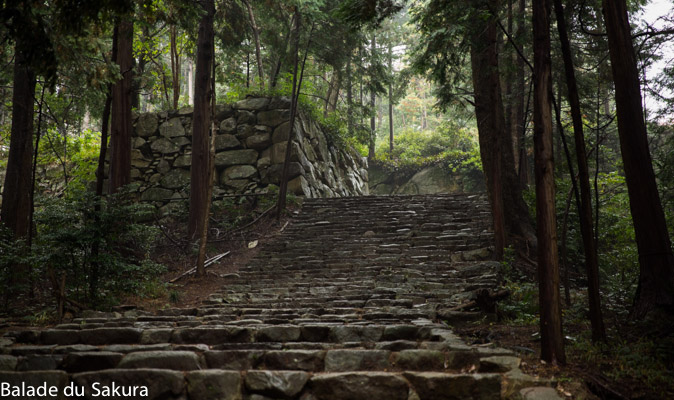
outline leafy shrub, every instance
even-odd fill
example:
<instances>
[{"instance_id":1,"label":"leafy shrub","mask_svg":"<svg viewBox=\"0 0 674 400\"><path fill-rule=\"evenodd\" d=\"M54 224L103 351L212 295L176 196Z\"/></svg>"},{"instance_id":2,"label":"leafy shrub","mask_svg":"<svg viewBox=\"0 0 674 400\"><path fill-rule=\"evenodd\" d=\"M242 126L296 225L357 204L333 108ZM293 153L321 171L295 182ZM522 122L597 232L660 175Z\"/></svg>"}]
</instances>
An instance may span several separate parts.
<instances>
[{"instance_id":1,"label":"leafy shrub","mask_svg":"<svg viewBox=\"0 0 674 400\"><path fill-rule=\"evenodd\" d=\"M143 289L149 287L148 283L163 271L163 267L149 260L149 253L157 233L156 229L140 222L151 216L154 211L152 206L131 202L128 195L121 193L100 200L100 210L96 210L97 197L91 192L74 190L65 198L45 198L35 217L38 233L32 252L32 260L37 272L50 279L65 276L67 297L96 306L104 306L115 302L121 295L133 293L143 295Z\"/></svg>"}]
</instances>

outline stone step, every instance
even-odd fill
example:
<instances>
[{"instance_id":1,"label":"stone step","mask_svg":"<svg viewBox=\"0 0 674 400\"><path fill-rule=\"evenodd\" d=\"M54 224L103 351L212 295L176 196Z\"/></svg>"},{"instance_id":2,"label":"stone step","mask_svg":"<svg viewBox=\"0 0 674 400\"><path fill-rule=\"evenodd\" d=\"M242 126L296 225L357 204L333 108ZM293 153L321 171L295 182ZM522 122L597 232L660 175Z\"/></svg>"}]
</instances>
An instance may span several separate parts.
<instances>
[{"instance_id":1,"label":"stone step","mask_svg":"<svg viewBox=\"0 0 674 400\"><path fill-rule=\"evenodd\" d=\"M302 211L294 217L283 234L264 244L253 260L226 279L227 283L197 307L163 309L153 313L122 308L110 313L92 312L50 329L16 329L0 338L0 381L14 385L49 382L55 386L79 385L88 389L84 397L93 399L92 386L96 385L147 386L149 394L135 398L190 400L212 398L257 400L274 399L456 399L498 399L517 395L522 387L551 384L525 376L519 369L519 360L509 350L467 345L444 323L465 323L486 317L473 311L456 312L451 308L474 297L474 290L498 288L501 264L489 260L493 251L489 211L485 195L437 195L419 196L305 199Z\"/></svg>"},{"instance_id":2,"label":"stone step","mask_svg":"<svg viewBox=\"0 0 674 400\"><path fill-rule=\"evenodd\" d=\"M60 393L67 389L76 391L71 395L82 395L87 399L107 397L111 398L180 399L198 400L215 398L222 399L288 399L292 398L313 399L348 400L369 398L376 399L408 400L419 399L470 399L483 400L500 398L502 375L494 373L473 373L417 372L413 371L399 372L359 371L316 373L294 370L237 370L215 369L181 371L148 368L124 369L119 368L69 374L64 371L0 372L0 380L9 384L8 390L16 390L17 398L23 387L36 387L45 384Z\"/></svg>"}]
</instances>

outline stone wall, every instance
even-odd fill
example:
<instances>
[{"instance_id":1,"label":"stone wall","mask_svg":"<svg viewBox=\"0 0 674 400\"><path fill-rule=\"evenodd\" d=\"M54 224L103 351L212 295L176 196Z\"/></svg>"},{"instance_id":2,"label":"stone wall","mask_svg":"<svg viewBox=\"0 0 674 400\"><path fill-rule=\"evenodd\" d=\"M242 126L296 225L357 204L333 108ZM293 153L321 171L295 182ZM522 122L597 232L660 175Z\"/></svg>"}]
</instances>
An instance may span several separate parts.
<instances>
[{"instance_id":1,"label":"stone wall","mask_svg":"<svg viewBox=\"0 0 674 400\"><path fill-rule=\"evenodd\" d=\"M391 171L377 165L369 165L369 189L372 194L379 195L439 194L445 194L479 192L484 191L484 179L481 173L474 176L466 175L451 171L442 165L436 165L425 167L421 167L417 170L411 171Z\"/></svg>"},{"instance_id":2,"label":"stone wall","mask_svg":"<svg viewBox=\"0 0 674 400\"><path fill-rule=\"evenodd\" d=\"M267 191L270 185L279 185L289 131L290 102L287 97L274 98L248 98L231 105L221 105L216 107L216 120L219 129L215 141L216 152L215 161L217 173L214 195L224 194L261 193ZM141 114L135 119L132 156L132 181L138 184L141 200L160 203L177 198L188 198L191 156L192 109L188 107L176 111ZM316 122L299 113L295 123L290 169L289 192L308 197L330 197L351 196L368 194L366 160L352 150L341 149L331 143Z\"/></svg>"}]
</instances>

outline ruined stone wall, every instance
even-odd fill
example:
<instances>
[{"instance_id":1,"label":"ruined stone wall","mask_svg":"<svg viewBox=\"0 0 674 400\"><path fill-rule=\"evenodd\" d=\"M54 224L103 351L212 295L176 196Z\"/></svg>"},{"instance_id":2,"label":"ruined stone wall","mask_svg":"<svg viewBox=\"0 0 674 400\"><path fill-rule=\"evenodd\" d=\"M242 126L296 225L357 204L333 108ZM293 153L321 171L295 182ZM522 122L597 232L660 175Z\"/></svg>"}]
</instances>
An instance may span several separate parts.
<instances>
[{"instance_id":1,"label":"ruined stone wall","mask_svg":"<svg viewBox=\"0 0 674 400\"><path fill-rule=\"evenodd\" d=\"M215 161L217 172L214 194L262 193L268 190L270 185L279 185L289 130L290 102L288 98L248 98L231 105L221 105L216 108L216 119L219 130L215 141L216 152ZM136 183L142 200L165 203L170 199L188 198L191 156L192 109L188 107L176 111L140 114L134 122L135 131L133 139L132 168L132 181ZM366 160L352 150L339 148L331 144L317 123L299 113L295 123L290 169L289 192L308 197L336 197L368 194Z\"/></svg>"}]
</instances>

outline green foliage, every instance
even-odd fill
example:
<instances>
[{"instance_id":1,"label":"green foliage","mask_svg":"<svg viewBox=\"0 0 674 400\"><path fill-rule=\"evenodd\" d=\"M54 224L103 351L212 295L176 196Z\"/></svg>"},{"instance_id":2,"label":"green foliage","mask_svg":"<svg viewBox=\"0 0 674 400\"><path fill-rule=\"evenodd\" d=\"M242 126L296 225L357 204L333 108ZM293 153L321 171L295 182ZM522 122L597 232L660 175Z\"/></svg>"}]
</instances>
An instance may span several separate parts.
<instances>
[{"instance_id":1,"label":"green foliage","mask_svg":"<svg viewBox=\"0 0 674 400\"><path fill-rule=\"evenodd\" d=\"M64 198L45 198L35 217L38 233L37 239L33 246L32 261L36 274L43 277L66 277L67 296L99 307L113 304L120 296L131 294L145 295L155 291L152 281L163 271L163 267L149 260L149 253L157 233L156 229L140 222L151 216L154 210L151 206L132 202L124 193L113 195L101 200L101 208L98 212L95 207L98 200L95 195L89 192L74 190Z\"/></svg>"},{"instance_id":2,"label":"green foliage","mask_svg":"<svg viewBox=\"0 0 674 400\"><path fill-rule=\"evenodd\" d=\"M380 141L377 148L375 162L389 170L396 171L415 171L421 168L432 165L442 165L452 172L466 175L477 181L481 180L481 161L478 148L474 134L468 130L456 127L446 121L435 131L419 131L411 129L407 129L395 136L395 145L392 154L387 141Z\"/></svg>"},{"instance_id":3,"label":"green foliage","mask_svg":"<svg viewBox=\"0 0 674 400\"><path fill-rule=\"evenodd\" d=\"M664 393L674 393L674 338L670 336L655 340L645 337L639 337L634 339L616 338L612 339L609 345L602 343L592 343L588 329L580 339L572 345L571 354L578 358L577 362L601 367L602 374L612 381L625 381L637 383L638 387L647 388L655 393L659 393L663 398L671 398Z\"/></svg>"},{"instance_id":4,"label":"green foliage","mask_svg":"<svg viewBox=\"0 0 674 400\"><path fill-rule=\"evenodd\" d=\"M505 249L503 261L501 263L501 273L504 279L504 288L509 291L509 296L503 301L498 303L499 311L499 316L512 323L520 325L533 325L538 323L539 306L538 299L538 289L535 283L529 282L526 276L519 275L515 266L515 251L511 246Z\"/></svg>"}]
</instances>

